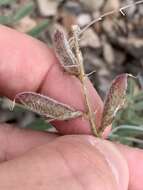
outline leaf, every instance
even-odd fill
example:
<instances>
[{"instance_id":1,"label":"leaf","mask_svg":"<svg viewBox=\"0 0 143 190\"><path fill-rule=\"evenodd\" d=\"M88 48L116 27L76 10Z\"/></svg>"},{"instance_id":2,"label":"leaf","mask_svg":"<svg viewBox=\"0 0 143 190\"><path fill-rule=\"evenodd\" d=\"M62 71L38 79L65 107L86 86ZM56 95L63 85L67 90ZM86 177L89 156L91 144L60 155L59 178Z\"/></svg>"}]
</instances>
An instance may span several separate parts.
<instances>
[{"instance_id":1,"label":"leaf","mask_svg":"<svg viewBox=\"0 0 143 190\"><path fill-rule=\"evenodd\" d=\"M134 78L130 78L128 81L127 93L129 97L130 96L131 99L134 95L135 85L136 85L135 80L132 79Z\"/></svg>"},{"instance_id":2,"label":"leaf","mask_svg":"<svg viewBox=\"0 0 143 190\"><path fill-rule=\"evenodd\" d=\"M113 82L112 83L108 93L105 100L103 114L101 123L101 127L100 131L102 131L103 132L105 128L111 125L115 116L119 109L121 109L125 103L126 92L127 88L127 80L129 75L127 74L122 74L118 76L117 76Z\"/></svg>"},{"instance_id":3,"label":"leaf","mask_svg":"<svg viewBox=\"0 0 143 190\"><path fill-rule=\"evenodd\" d=\"M23 92L18 94L17 94L15 98L15 101L17 101L23 105L27 109L37 113L49 119L49 118L53 120L68 120L74 118L76 118L82 115L82 112L80 111L78 111L71 107L65 104L59 102L53 99L43 95L37 93L31 92Z\"/></svg>"},{"instance_id":4,"label":"leaf","mask_svg":"<svg viewBox=\"0 0 143 190\"><path fill-rule=\"evenodd\" d=\"M48 20L44 20L44 21L40 23L29 31L28 30L27 34L33 36L34 37L38 37L39 34L46 29L49 24L49 21Z\"/></svg>"},{"instance_id":5,"label":"leaf","mask_svg":"<svg viewBox=\"0 0 143 190\"><path fill-rule=\"evenodd\" d=\"M122 136L126 136L130 137L128 136L132 137L139 136L143 136L143 126L138 126L126 125L122 125L120 126L119 126L115 128L111 131L110 135L114 134L115 135Z\"/></svg>"},{"instance_id":6,"label":"leaf","mask_svg":"<svg viewBox=\"0 0 143 190\"><path fill-rule=\"evenodd\" d=\"M3 5L11 4L12 3L17 1L15 0L0 0L0 6Z\"/></svg>"},{"instance_id":7,"label":"leaf","mask_svg":"<svg viewBox=\"0 0 143 190\"><path fill-rule=\"evenodd\" d=\"M28 128L35 130L46 131L51 128L54 127L42 119L39 118L37 119L33 122L26 126Z\"/></svg>"},{"instance_id":8,"label":"leaf","mask_svg":"<svg viewBox=\"0 0 143 190\"><path fill-rule=\"evenodd\" d=\"M32 2L28 2L28 3L18 9L15 14L14 14L12 18L13 22L17 22L18 21L24 17L28 15L33 11L34 7L34 3Z\"/></svg>"},{"instance_id":9,"label":"leaf","mask_svg":"<svg viewBox=\"0 0 143 190\"><path fill-rule=\"evenodd\" d=\"M133 98L134 101L138 101L143 100L143 91L142 91L135 96Z\"/></svg>"},{"instance_id":10,"label":"leaf","mask_svg":"<svg viewBox=\"0 0 143 190\"><path fill-rule=\"evenodd\" d=\"M79 67L75 56L72 51L68 41L66 38L66 36L64 32L65 31L63 31L59 29L57 29L53 37L53 41L54 47L56 54L57 57L59 61L65 70L66 71L71 74L78 75L79 73Z\"/></svg>"},{"instance_id":11,"label":"leaf","mask_svg":"<svg viewBox=\"0 0 143 190\"><path fill-rule=\"evenodd\" d=\"M143 118L136 115L135 115L131 118L130 119L130 123L133 125L143 125Z\"/></svg>"},{"instance_id":12,"label":"leaf","mask_svg":"<svg viewBox=\"0 0 143 190\"><path fill-rule=\"evenodd\" d=\"M133 104L133 110L138 111L143 111L143 101L139 101L139 102Z\"/></svg>"},{"instance_id":13,"label":"leaf","mask_svg":"<svg viewBox=\"0 0 143 190\"><path fill-rule=\"evenodd\" d=\"M2 24L6 25L10 24L12 20L11 21L11 16L7 16L1 15L0 18L0 24Z\"/></svg>"},{"instance_id":14,"label":"leaf","mask_svg":"<svg viewBox=\"0 0 143 190\"><path fill-rule=\"evenodd\" d=\"M118 141L123 144L129 145L130 146L134 146L135 144L136 147L143 148L143 140L137 138L131 137L126 137L128 136L122 137L118 135L111 134L108 138L113 141Z\"/></svg>"}]
</instances>

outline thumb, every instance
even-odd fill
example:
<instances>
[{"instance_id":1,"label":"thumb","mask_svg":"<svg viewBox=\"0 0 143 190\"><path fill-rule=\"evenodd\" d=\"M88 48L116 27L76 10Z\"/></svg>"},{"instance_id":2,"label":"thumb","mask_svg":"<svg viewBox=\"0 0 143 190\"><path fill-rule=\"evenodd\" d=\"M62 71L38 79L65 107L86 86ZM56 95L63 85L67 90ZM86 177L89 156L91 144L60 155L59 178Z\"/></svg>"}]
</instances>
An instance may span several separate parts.
<instances>
[{"instance_id":1,"label":"thumb","mask_svg":"<svg viewBox=\"0 0 143 190\"><path fill-rule=\"evenodd\" d=\"M57 139L57 141L53 141L56 147L56 151L58 149L62 154L67 164L70 168L71 169L73 174L77 173L76 174L76 175L81 184L86 184L87 190L90 187L94 187L96 190L95 186L99 190L103 189L118 190L122 189L123 190L128 190L129 174L127 163L127 162L123 156L113 143L112 143L108 141L93 137L94 136L82 135L72 135L70 136L64 136ZM79 177L78 174L83 174ZM85 180L86 182L83 181Z\"/></svg>"},{"instance_id":2,"label":"thumb","mask_svg":"<svg viewBox=\"0 0 143 190\"><path fill-rule=\"evenodd\" d=\"M62 189L66 189L70 190L77 189L94 190L92 189L103 190L128 190L128 181L129 181L127 164L120 152L116 148L113 144L107 141L101 140L91 136L85 135L74 135L68 136L68 135L57 138L50 143L39 146L32 149L26 153L21 156L9 161L5 162L0 165L0 183L3 189L10 189L13 187L12 189L36 189L40 187L41 190L44 190L48 188L53 190ZM20 185L22 184L26 184L26 187Z\"/></svg>"}]
</instances>

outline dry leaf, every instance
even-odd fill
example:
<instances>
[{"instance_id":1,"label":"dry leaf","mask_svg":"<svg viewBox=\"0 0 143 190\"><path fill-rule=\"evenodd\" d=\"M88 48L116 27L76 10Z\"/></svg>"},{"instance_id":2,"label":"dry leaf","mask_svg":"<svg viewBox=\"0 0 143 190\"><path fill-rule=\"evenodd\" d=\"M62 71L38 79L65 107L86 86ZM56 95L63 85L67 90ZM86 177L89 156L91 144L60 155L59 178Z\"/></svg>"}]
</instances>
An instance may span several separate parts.
<instances>
[{"instance_id":1,"label":"dry leaf","mask_svg":"<svg viewBox=\"0 0 143 190\"><path fill-rule=\"evenodd\" d=\"M53 38L53 42L57 58L58 58L61 64L67 72L74 75L78 75L79 73L79 67L75 56L72 51L68 41L66 38L66 37L65 33L61 30L57 29L55 33Z\"/></svg>"},{"instance_id":2,"label":"dry leaf","mask_svg":"<svg viewBox=\"0 0 143 190\"><path fill-rule=\"evenodd\" d=\"M101 125L101 129L100 130L102 131L107 127L111 125L114 118L118 110L122 108L125 102L127 86L127 80L129 75L127 74L122 74L118 76L117 76L113 82L112 83L108 93L105 100L103 113Z\"/></svg>"},{"instance_id":3,"label":"dry leaf","mask_svg":"<svg viewBox=\"0 0 143 190\"><path fill-rule=\"evenodd\" d=\"M43 95L37 93L31 92L24 92L17 94L15 98L15 101L21 103L24 107L45 117L49 120L68 120L74 118L76 118L82 115L82 112L75 109L65 104L63 104L53 99Z\"/></svg>"}]
</instances>

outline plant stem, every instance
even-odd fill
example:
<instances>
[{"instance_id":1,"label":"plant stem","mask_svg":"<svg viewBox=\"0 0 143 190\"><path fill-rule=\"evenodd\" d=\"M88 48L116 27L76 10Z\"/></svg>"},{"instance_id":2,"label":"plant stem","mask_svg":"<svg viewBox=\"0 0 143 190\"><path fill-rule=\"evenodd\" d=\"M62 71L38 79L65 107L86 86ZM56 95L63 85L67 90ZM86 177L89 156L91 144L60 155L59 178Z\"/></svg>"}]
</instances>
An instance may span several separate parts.
<instances>
[{"instance_id":1,"label":"plant stem","mask_svg":"<svg viewBox=\"0 0 143 190\"><path fill-rule=\"evenodd\" d=\"M124 10L125 10L131 7L136 6L143 3L143 0L139 0L139 1L132 3L126 5L116 10L112 10L101 15L100 17L96 18L93 20L88 24L78 33L78 37L79 37L89 28L94 24L97 22L101 21L106 17L119 12L120 13L124 16L125 16ZM69 44L70 44L72 48L73 46L73 38L72 36L69 40Z\"/></svg>"},{"instance_id":2,"label":"plant stem","mask_svg":"<svg viewBox=\"0 0 143 190\"><path fill-rule=\"evenodd\" d=\"M86 111L87 111L86 113L88 117L90 123L91 129L93 133L95 136L99 136L97 132L95 121L94 115L93 113L89 99L89 98L86 85L86 81L87 77L86 77L84 69L83 60L79 45L79 41L78 37L79 31L79 27L76 25L72 27L74 43L75 52L77 60L79 67L80 73L78 77L82 85L83 93L85 100Z\"/></svg>"}]
</instances>

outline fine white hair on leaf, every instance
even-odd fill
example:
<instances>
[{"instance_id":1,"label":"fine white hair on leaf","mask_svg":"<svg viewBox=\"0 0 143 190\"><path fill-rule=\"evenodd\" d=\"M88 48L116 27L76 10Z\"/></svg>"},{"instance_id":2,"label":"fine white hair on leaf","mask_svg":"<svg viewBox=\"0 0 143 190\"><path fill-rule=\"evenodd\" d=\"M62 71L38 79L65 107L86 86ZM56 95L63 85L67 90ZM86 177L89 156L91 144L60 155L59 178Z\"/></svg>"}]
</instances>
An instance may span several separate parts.
<instances>
[{"instance_id":1,"label":"fine white hair on leaf","mask_svg":"<svg viewBox=\"0 0 143 190\"><path fill-rule=\"evenodd\" d=\"M74 75L78 75L79 73L79 67L75 56L71 48L69 43L63 30L59 29L56 29L56 30L53 37L53 43L56 55L63 68L69 73Z\"/></svg>"},{"instance_id":2,"label":"fine white hair on leaf","mask_svg":"<svg viewBox=\"0 0 143 190\"><path fill-rule=\"evenodd\" d=\"M114 118L115 118L117 111L123 107L125 103L126 94L127 88L127 83L128 77L130 77L131 76L126 73L124 74L118 75L113 81L109 90L109 91L106 96L104 104L103 114L102 118L101 127L102 132L103 132L105 128L111 125Z\"/></svg>"},{"instance_id":3,"label":"fine white hair on leaf","mask_svg":"<svg viewBox=\"0 0 143 190\"><path fill-rule=\"evenodd\" d=\"M82 116L83 113L65 104L58 102L58 101L44 95L32 92L23 92L18 94L17 94L14 100L14 102L17 102L21 104L27 109L39 114L40 115L48 119L49 120L68 120L74 118L76 118Z\"/></svg>"}]
</instances>

